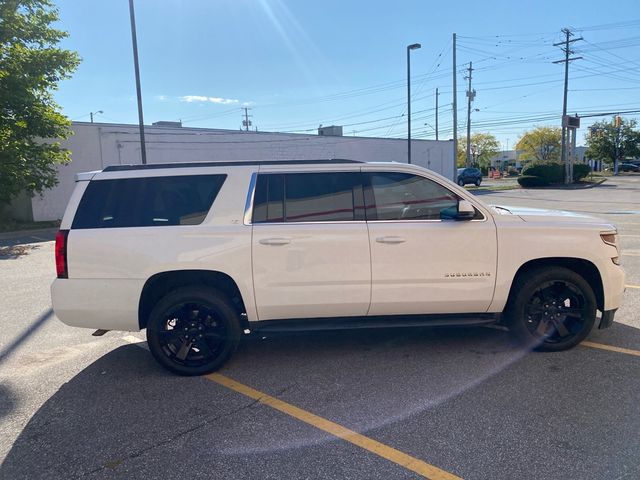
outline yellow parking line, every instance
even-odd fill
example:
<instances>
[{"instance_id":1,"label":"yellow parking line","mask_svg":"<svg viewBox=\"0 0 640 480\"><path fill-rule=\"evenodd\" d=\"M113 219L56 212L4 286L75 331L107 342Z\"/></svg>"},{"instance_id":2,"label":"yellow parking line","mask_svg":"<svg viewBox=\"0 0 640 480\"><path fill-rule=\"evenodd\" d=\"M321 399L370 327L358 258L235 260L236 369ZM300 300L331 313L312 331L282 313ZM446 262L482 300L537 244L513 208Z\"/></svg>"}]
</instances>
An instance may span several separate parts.
<instances>
[{"instance_id":1,"label":"yellow parking line","mask_svg":"<svg viewBox=\"0 0 640 480\"><path fill-rule=\"evenodd\" d=\"M335 423L264 393L217 373L213 373L205 377L223 386L249 397L288 415L366 450L401 466L426 478L436 480L452 480L461 478L425 462Z\"/></svg>"},{"instance_id":2,"label":"yellow parking line","mask_svg":"<svg viewBox=\"0 0 640 480\"><path fill-rule=\"evenodd\" d=\"M626 253L622 252L621 255L624 256L640 256L640 253Z\"/></svg>"},{"instance_id":3,"label":"yellow parking line","mask_svg":"<svg viewBox=\"0 0 640 480\"><path fill-rule=\"evenodd\" d=\"M618 237L638 238L640 238L640 235L632 234L618 234Z\"/></svg>"},{"instance_id":4,"label":"yellow parking line","mask_svg":"<svg viewBox=\"0 0 640 480\"><path fill-rule=\"evenodd\" d=\"M620 353L626 354L634 356L640 356L640 351L631 349L629 349L603 344L588 341L584 341L580 343L583 346L599 349Z\"/></svg>"},{"instance_id":5,"label":"yellow parking line","mask_svg":"<svg viewBox=\"0 0 640 480\"><path fill-rule=\"evenodd\" d=\"M638 289L640 289L640 285L625 285L625 288Z\"/></svg>"}]
</instances>

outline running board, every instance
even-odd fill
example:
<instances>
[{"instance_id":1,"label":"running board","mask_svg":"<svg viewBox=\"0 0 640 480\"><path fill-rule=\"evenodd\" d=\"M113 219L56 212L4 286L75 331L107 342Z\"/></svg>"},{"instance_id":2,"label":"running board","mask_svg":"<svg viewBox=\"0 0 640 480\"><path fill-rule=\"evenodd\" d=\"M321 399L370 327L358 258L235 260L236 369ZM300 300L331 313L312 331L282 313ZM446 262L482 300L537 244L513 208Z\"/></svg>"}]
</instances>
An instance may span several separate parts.
<instances>
[{"instance_id":1,"label":"running board","mask_svg":"<svg viewBox=\"0 0 640 480\"><path fill-rule=\"evenodd\" d=\"M257 331L261 333L330 330L357 329L415 327L471 326L493 324L499 322L499 314L457 314L386 316L360 317L347 317L300 319L274 320L254 322L248 324L252 332Z\"/></svg>"}]
</instances>

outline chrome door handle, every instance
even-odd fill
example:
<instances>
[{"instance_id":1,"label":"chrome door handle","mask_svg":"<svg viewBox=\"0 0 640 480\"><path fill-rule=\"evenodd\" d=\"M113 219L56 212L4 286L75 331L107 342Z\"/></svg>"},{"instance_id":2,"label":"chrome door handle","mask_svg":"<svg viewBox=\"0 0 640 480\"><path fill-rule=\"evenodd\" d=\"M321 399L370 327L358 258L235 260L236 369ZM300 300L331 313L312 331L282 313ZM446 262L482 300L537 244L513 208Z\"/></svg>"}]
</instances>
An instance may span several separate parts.
<instances>
[{"instance_id":1,"label":"chrome door handle","mask_svg":"<svg viewBox=\"0 0 640 480\"><path fill-rule=\"evenodd\" d=\"M290 243L290 239L288 238L278 237L274 237L272 238L267 238L259 240L259 243L263 245L270 245L274 246L281 245L285 245Z\"/></svg>"},{"instance_id":2,"label":"chrome door handle","mask_svg":"<svg viewBox=\"0 0 640 480\"><path fill-rule=\"evenodd\" d=\"M396 244L403 243L406 241L404 238L397 236L385 236L381 237L377 237L375 241L379 243Z\"/></svg>"}]
</instances>

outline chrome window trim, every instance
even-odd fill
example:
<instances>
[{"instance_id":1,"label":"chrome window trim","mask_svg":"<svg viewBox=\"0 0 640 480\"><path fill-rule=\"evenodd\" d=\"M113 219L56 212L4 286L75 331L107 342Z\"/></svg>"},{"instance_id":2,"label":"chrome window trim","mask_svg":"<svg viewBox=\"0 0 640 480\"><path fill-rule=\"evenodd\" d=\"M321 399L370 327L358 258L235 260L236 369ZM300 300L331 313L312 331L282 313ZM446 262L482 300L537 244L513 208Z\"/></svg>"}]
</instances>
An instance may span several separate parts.
<instances>
[{"instance_id":1,"label":"chrome window trim","mask_svg":"<svg viewBox=\"0 0 640 480\"><path fill-rule=\"evenodd\" d=\"M340 225L349 224L359 224L368 223L364 220L346 220L344 221L315 221L293 222L260 222L252 224L254 226L259 226L266 225L264 226L277 225L285 225L289 226L298 225L304 225L325 224L323 225L332 224L336 224Z\"/></svg>"},{"instance_id":2,"label":"chrome window trim","mask_svg":"<svg viewBox=\"0 0 640 480\"><path fill-rule=\"evenodd\" d=\"M412 219L380 220L368 220L367 223L422 223L447 222L447 223L454 222L466 223L467 222L483 222L487 220L484 214L482 219L465 220L445 219Z\"/></svg>"},{"instance_id":3,"label":"chrome window trim","mask_svg":"<svg viewBox=\"0 0 640 480\"><path fill-rule=\"evenodd\" d=\"M252 219L254 198L257 180L258 172L252 173L244 211L243 224L249 226L247 225L252 225Z\"/></svg>"}]
</instances>

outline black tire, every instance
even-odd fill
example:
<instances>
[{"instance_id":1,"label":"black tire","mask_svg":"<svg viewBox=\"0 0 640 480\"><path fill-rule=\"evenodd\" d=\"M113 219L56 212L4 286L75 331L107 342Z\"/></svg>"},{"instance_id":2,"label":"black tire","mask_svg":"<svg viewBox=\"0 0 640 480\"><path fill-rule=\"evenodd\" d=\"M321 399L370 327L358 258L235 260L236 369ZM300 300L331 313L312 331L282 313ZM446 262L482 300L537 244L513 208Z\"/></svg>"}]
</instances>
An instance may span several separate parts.
<instances>
[{"instance_id":1,"label":"black tire","mask_svg":"<svg viewBox=\"0 0 640 480\"><path fill-rule=\"evenodd\" d=\"M505 313L508 327L517 342L540 351L559 351L571 348L585 339L594 325L596 316L596 299L592 289L584 278L571 270L561 267L549 267L535 270L519 277L514 285Z\"/></svg>"},{"instance_id":2,"label":"black tire","mask_svg":"<svg viewBox=\"0 0 640 480\"><path fill-rule=\"evenodd\" d=\"M465 184L465 183L463 179L459 179L458 182L457 182L459 186L464 186Z\"/></svg>"},{"instance_id":3,"label":"black tire","mask_svg":"<svg viewBox=\"0 0 640 480\"><path fill-rule=\"evenodd\" d=\"M477 179L475 182L475 186L478 187L481 185L481 179Z\"/></svg>"},{"instance_id":4,"label":"black tire","mask_svg":"<svg viewBox=\"0 0 640 480\"><path fill-rule=\"evenodd\" d=\"M151 312L147 326L147 339L150 351L156 360L164 367L174 373L187 376L203 375L215 371L225 363L237 348L241 335L239 315L227 297L215 289L195 286L176 289L160 299Z\"/></svg>"}]
</instances>

